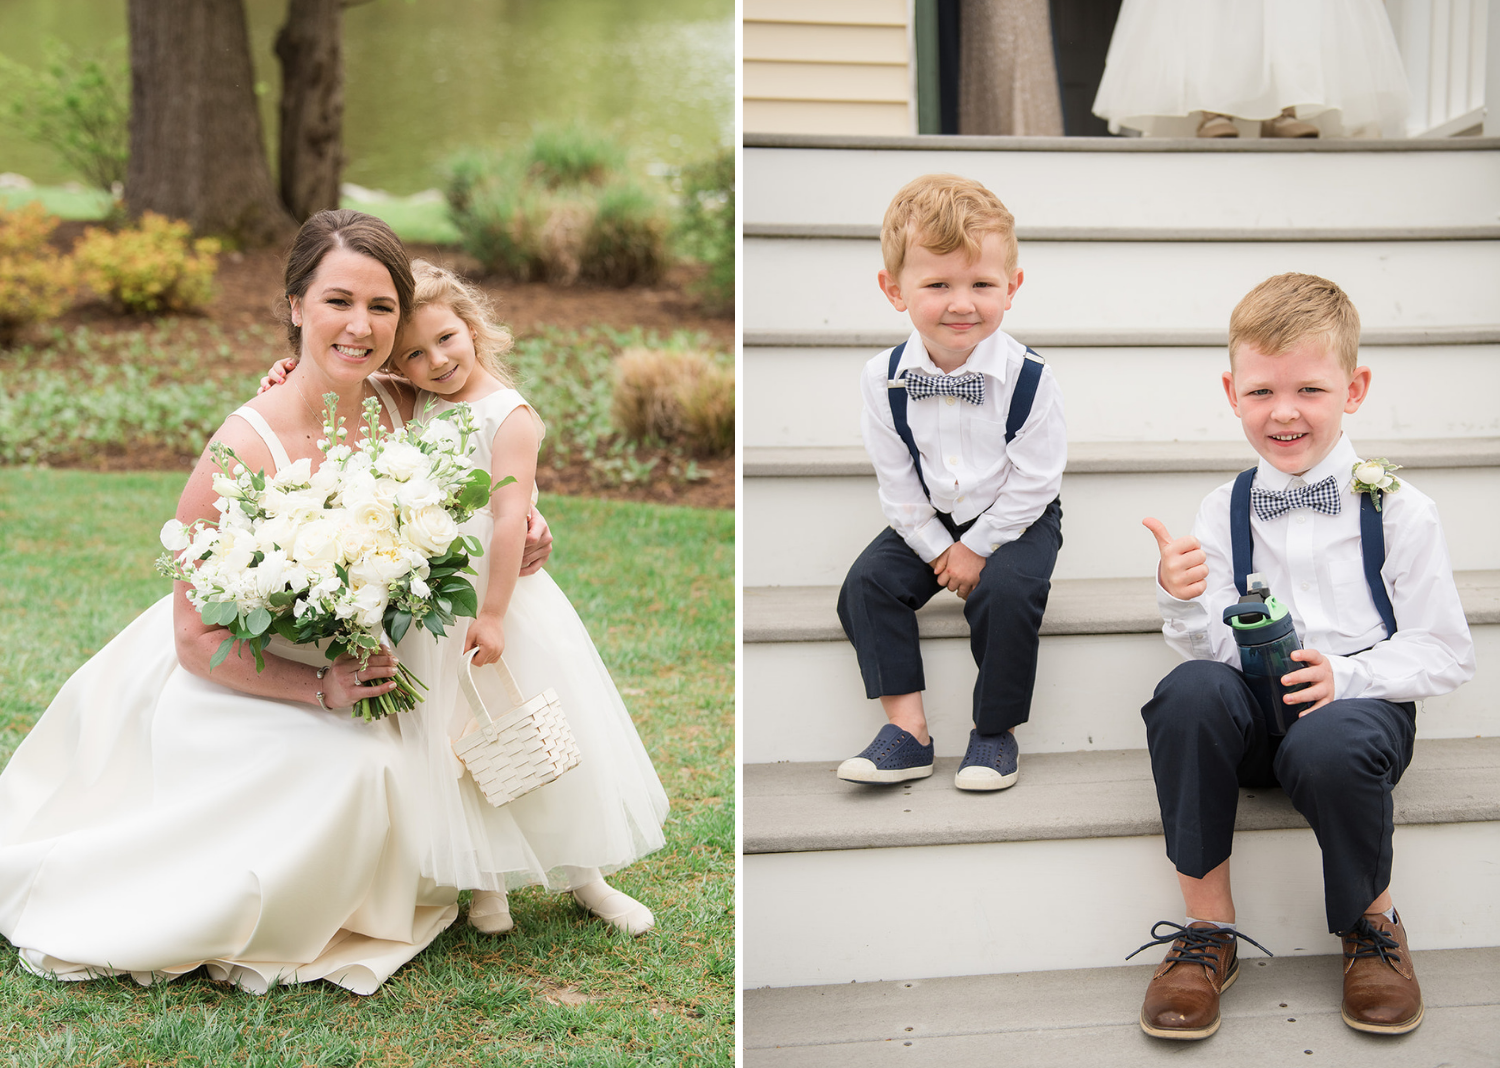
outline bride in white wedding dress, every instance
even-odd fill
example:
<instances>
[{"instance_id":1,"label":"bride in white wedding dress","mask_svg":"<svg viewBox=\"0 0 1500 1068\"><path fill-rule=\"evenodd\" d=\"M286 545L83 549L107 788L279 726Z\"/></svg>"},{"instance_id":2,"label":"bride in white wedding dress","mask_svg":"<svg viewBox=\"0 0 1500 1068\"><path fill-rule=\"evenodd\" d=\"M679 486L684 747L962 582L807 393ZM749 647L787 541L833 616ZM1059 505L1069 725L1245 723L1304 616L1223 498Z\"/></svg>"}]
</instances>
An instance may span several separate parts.
<instances>
[{"instance_id":1,"label":"bride in white wedding dress","mask_svg":"<svg viewBox=\"0 0 1500 1068\"><path fill-rule=\"evenodd\" d=\"M394 718L368 723L351 718L347 706L394 684L356 692L356 685L395 673L391 657L373 656L364 672L347 656L330 666L319 650L273 641L262 673L250 657L231 656L210 673L208 661L227 632L203 625L178 584L174 594L152 606L71 677L0 775L0 929L30 971L62 980L126 973L145 984L206 966L210 975L259 993L273 983L324 979L369 994L456 918L457 889L439 886L418 871L423 791L404 769L399 727ZM318 463L323 393L335 392L347 426L358 427L363 398L378 394L386 426L399 427L412 402L366 379L388 357L398 324L411 307L413 281L406 253L388 226L369 216L343 211L318 213L301 230L286 265L293 343L303 356L300 388L267 392L235 412L216 434L252 468L269 472L304 456ZM214 518L213 461L205 454L181 495L177 519Z\"/></svg>"}]
</instances>

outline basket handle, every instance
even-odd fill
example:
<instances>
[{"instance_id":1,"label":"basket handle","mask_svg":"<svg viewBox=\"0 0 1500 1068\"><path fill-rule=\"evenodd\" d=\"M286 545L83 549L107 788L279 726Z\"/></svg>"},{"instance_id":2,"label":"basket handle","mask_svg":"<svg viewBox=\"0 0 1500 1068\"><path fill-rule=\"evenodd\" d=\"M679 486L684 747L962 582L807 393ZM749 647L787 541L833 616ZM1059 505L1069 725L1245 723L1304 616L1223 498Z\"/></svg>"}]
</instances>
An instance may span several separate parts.
<instances>
[{"instance_id":1,"label":"basket handle","mask_svg":"<svg viewBox=\"0 0 1500 1068\"><path fill-rule=\"evenodd\" d=\"M466 651L463 655L459 676L460 687L467 699L474 716L481 726L488 727L493 721L474 684L472 675L474 658L480 650L477 646ZM502 657L493 666L505 687L514 707L519 706L524 702L524 698L512 674Z\"/></svg>"}]
</instances>

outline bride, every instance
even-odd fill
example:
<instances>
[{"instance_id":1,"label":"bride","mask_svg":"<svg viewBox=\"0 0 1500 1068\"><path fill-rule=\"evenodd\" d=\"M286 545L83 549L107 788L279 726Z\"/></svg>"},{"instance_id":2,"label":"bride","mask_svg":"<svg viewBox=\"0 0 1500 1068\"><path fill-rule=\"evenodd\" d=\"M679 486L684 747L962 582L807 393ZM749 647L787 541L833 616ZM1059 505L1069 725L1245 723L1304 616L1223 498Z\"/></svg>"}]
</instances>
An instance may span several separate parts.
<instances>
[{"instance_id":1,"label":"bride","mask_svg":"<svg viewBox=\"0 0 1500 1068\"><path fill-rule=\"evenodd\" d=\"M0 775L0 928L30 972L63 980L126 973L145 984L206 966L210 976L262 993L270 984L324 979L369 994L456 918L457 891L422 876L418 868L421 795L402 767L399 723L393 718L367 723L350 717L348 705L394 688L395 658L373 655L364 670L349 656L329 664L319 649L273 641L259 673L251 656L230 656L210 673L209 660L227 632L203 624L180 583L71 676ZM403 245L381 220L351 211L324 211L304 223L287 261L288 333L303 366L296 388L267 392L234 412L216 434L253 470L273 471L301 458L320 461L324 393L334 392L347 427L358 428L364 398L379 397L384 426L400 427L413 401L369 379L390 353L398 324L412 310L413 278ZM206 451L180 497L178 520L216 519L213 462ZM526 562L539 567L551 541L543 529Z\"/></svg>"}]
</instances>

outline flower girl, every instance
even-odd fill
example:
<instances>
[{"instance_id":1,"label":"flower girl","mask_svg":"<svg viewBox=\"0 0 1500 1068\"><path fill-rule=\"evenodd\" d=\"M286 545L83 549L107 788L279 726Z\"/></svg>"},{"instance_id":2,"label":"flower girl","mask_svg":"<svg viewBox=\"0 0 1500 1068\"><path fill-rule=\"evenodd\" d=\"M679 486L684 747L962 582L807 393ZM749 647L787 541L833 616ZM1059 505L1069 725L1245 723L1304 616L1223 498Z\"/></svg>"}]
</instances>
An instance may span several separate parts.
<instances>
[{"instance_id":1,"label":"flower girl","mask_svg":"<svg viewBox=\"0 0 1500 1068\"><path fill-rule=\"evenodd\" d=\"M468 922L483 932L502 933L513 928L505 891L533 883L571 892L581 906L620 929L638 935L655 925L649 908L605 882L604 876L663 846L662 826L668 806L663 788L620 697L586 630L565 595L545 571L518 578L543 423L509 379L500 357L511 345L509 333L493 325L488 297L446 270L417 259L414 312L400 330L388 367L417 387L416 420L425 423L461 401L470 405L478 429L470 458L496 480L513 476L461 529L486 547L473 563L480 608L476 619L458 619L438 641L415 626L397 647L398 656L430 687L423 705L401 717L402 740L423 767L428 786L427 843L420 867L439 884L473 890ZM473 648L474 684L493 715L511 706L497 674L480 667L504 658L524 694L554 688L581 750L581 762L558 779L500 807L491 807L452 749L473 719L458 682L465 653Z\"/></svg>"}]
</instances>

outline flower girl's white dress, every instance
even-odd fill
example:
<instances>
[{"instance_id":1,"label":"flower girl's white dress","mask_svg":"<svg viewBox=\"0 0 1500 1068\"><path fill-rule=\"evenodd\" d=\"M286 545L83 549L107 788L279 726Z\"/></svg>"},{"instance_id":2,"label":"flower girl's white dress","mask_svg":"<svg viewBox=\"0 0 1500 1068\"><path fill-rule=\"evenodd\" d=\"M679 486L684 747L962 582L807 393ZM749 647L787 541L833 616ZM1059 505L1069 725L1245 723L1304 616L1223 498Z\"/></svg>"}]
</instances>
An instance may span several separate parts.
<instances>
[{"instance_id":1,"label":"flower girl's white dress","mask_svg":"<svg viewBox=\"0 0 1500 1068\"><path fill-rule=\"evenodd\" d=\"M1093 110L1117 132L1123 126L1152 136L1193 137L1205 112L1231 115L1243 120L1267 120L1294 106L1297 118L1313 123L1324 137L1403 137L1409 104L1408 86L1390 22L1381 0L1123 0ZM1242 123L1241 136L1258 134L1258 123Z\"/></svg>"},{"instance_id":2,"label":"flower girl's white dress","mask_svg":"<svg viewBox=\"0 0 1500 1068\"><path fill-rule=\"evenodd\" d=\"M258 992L272 983L323 979L368 994L455 919L457 892L420 876L413 814L423 809L395 721L355 721L348 712L251 696L192 675L178 665L170 595L149 608L70 678L0 775L0 929L30 971L66 980L127 972L143 983L207 966L210 975ZM274 641L269 652L306 663L326 663L320 651ZM256 412L240 409L266 440L278 466L288 463L285 451Z\"/></svg>"},{"instance_id":3,"label":"flower girl's white dress","mask_svg":"<svg viewBox=\"0 0 1500 1068\"><path fill-rule=\"evenodd\" d=\"M429 770L433 800L422 874L444 885L495 890L539 883L557 891L577 884L579 868L612 872L661 847L669 802L625 707L581 620L558 585L544 571L519 578L504 619L505 660L527 698L549 687L555 690L581 751L581 762L555 781L501 807L491 807L452 750L473 717L457 682L469 620L461 617L441 641L414 626L398 647L398 655L429 688L424 705L402 716L402 734ZM498 480L508 473L493 467L491 446L502 421L519 407L542 429L541 422L517 390L503 389L470 404L478 430L470 459ZM474 585L482 604L488 581L493 520L487 508L474 515L461 530L479 539L487 554L474 559ZM511 707L493 667L473 668L475 684L493 716ZM454 406L430 394L418 393L418 420Z\"/></svg>"}]
</instances>

